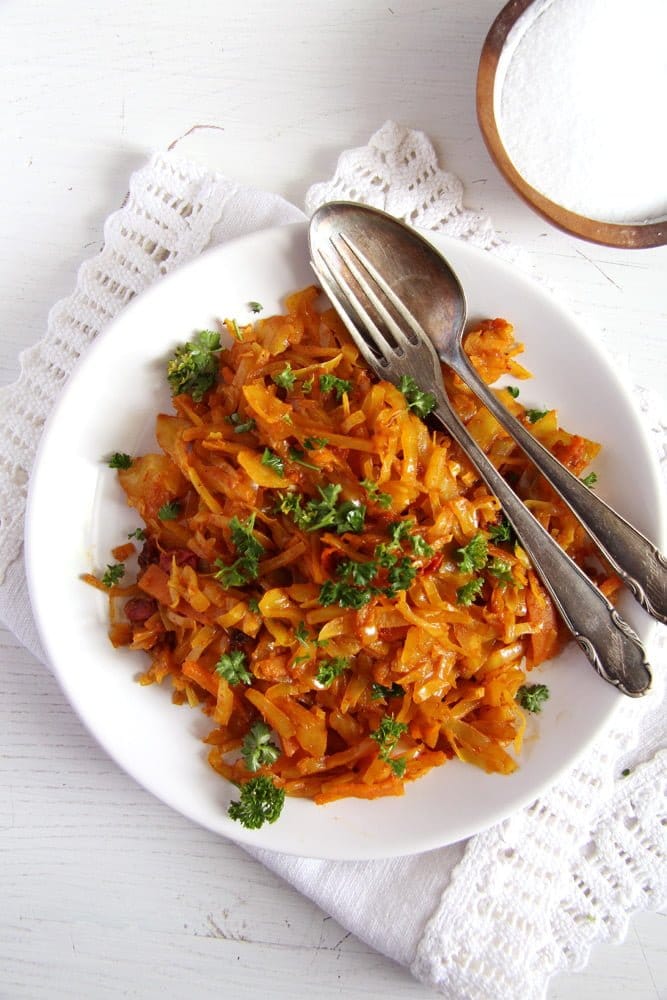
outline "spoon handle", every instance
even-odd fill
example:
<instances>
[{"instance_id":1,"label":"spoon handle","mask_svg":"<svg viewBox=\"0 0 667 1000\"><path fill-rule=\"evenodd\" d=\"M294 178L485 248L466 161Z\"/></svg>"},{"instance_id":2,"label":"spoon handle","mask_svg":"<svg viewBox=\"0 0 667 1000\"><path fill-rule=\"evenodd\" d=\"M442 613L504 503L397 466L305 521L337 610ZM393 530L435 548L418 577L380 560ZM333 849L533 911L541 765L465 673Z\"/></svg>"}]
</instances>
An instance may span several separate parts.
<instances>
[{"instance_id":1,"label":"spoon handle","mask_svg":"<svg viewBox=\"0 0 667 1000\"><path fill-rule=\"evenodd\" d=\"M629 696L643 695L651 684L651 675L645 652L638 636L583 572L552 538L508 485L467 430L439 388L436 392L437 407L432 414L465 451L490 489L500 501L504 512L551 595L563 619L597 672L607 681Z\"/></svg>"},{"instance_id":2,"label":"spoon handle","mask_svg":"<svg viewBox=\"0 0 667 1000\"><path fill-rule=\"evenodd\" d=\"M604 555L645 610L660 622L667 623L667 559L650 541L566 468L513 416L479 377L465 357L454 362L448 358L447 362L484 404L491 413L520 446L552 486L596 543Z\"/></svg>"}]
</instances>

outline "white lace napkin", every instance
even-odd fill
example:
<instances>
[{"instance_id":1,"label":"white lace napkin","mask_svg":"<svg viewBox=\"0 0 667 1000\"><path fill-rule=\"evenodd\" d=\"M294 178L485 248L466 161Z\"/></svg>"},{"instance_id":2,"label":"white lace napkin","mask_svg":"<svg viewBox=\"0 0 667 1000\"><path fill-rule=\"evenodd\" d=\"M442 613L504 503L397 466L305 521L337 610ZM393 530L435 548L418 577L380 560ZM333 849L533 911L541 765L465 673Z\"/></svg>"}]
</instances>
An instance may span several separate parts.
<instances>
[{"instance_id":1,"label":"white lace napkin","mask_svg":"<svg viewBox=\"0 0 667 1000\"><path fill-rule=\"evenodd\" d=\"M665 901L664 803L667 765L662 714L640 702L624 703L623 726L614 723L579 766L536 803L500 825L461 844L417 856L370 863L333 863L291 858L264 851L252 852L265 864L290 881L346 927L385 954L410 967L417 977L454 1000L531 1000L542 997L551 974L584 965L592 942L621 939L633 910L658 908ZM246 188L168 153L159 153L131 179L127 203L106 221L104 250L81 266L75 292L52 309L45 338L22 355L22 372L17 383L0 391L0 616L28 648L43 659L30 613L21 554L23 517L28 479L42 425L79 355L132 296L202 250L244 232L304 218L300 211L275 195ZM487 216L463 208L461 183L454 175L442 171L426 135L388 123L372 136L367 146L342 154L334 178L309 190L306 211L335 196L373 203L422 228L444 232L511 257L516 251L499 240ZM664 455L666 429L646 392L639 399Z\"/></svg>"}]
</instances>

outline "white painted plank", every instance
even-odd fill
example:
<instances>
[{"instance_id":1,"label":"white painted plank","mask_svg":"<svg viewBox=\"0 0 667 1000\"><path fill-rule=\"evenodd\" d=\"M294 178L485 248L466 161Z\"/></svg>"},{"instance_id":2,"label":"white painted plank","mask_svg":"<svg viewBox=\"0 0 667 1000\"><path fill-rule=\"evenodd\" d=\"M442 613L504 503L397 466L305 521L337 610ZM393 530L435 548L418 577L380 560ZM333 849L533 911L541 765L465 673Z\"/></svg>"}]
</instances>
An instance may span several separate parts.
<instances>
[{"instance_id":1,"label":"white painted plank","mask_svg":"<svg viewBox=\"0 0 667 1000\"><path fill-rule=\"evenodd\" d=\"M72 290L78 265L101 246L103 221L123 200L130 172L197 122L214 123L223 130L193 135L180 147L241 181L271 188L300 204L309 184L330 177L341 149L362 144L389 117L429 132L445 164L465 181L468 206L489 212L503 236L526 247L538 271L618 355L628 356L629 375L663 393L667 383L665 344L667 248L637 254L600 248L564 236L535 216L501 181L483 146L474 115L474 82L479 49L502 0L447 0L424 5L408 0L351 0L347 3L207 0L188 6L169 0L121 0L103 8L79 0L9 0L4 4L0 48L3 71L0 227L0 386L14 379L19 351L41 337L50 305ZM392 962L373 952L235 846L199 829L152 798L117 769L86 732L51 677L4 631L0 631L0 970L0 996L20 1000L118 997L291 998L315 991L323 1000L343 996L414 1000L434 995ZM595 948L587 970L554 980L548 1000L631 997L636 1000L667 1000L665 916L639 914L624 945Z\"/></svg>"}]
</instances>

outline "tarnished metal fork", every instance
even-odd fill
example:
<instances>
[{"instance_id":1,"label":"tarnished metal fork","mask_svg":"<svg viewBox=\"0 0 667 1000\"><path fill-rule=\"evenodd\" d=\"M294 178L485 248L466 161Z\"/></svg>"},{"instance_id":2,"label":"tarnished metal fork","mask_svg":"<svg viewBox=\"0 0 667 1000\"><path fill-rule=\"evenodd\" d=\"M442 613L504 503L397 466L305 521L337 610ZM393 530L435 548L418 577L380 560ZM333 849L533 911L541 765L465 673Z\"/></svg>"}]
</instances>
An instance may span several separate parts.
<instances>
[{"instance_id":1,"label":"tarnished metal fork","mask_svg":"<svg viewBox=\"0 0 667 1000\"><path fill-rule=\"evenodd\" d=\"M391 309L392 291L374 266L347 235L324 229L320 232L311 225L310 242L312 265L325 291L366 362L380 377L398 386L403 376L410 376L422 390L433 393L437 404L431 414L463 449L492 493L497 497L505 513L570 631L600 676L630 697L644 694L650 686L651 674L645 651L638 636L605 597L535 518L489 460L451 406L443 382L440 360L430 339L397 322Z\"/></svg>"}]
</instances>

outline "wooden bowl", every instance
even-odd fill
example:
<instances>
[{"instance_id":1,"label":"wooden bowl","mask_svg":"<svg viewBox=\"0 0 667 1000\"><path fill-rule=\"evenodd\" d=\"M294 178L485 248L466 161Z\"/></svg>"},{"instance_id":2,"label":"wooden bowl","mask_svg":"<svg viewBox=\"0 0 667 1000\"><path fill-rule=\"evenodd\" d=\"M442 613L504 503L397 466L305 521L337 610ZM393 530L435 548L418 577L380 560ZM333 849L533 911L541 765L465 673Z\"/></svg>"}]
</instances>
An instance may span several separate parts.
<instances>
[{"instance_id":1,"label":"wooden bowl","mask_svg":"<svg viewBox=\"0 0 667 1000\"><path fill-rule=\"evenodd\" d=\"M586 217L571 211L550 199L530 185L517 170L510 158L500 136L495 114L495 99L496 77L502 51L511 30L521 16L534 4L537 0L509 0L492 25L483 45L478 69L476 98L478 119L484 141L493 160L501 173L519 195L536 211L550 222L567 232L595 243L628 249L657 247L667 244L667 220L637 224L610 223Z\"/></svg>"}]
</instances>

